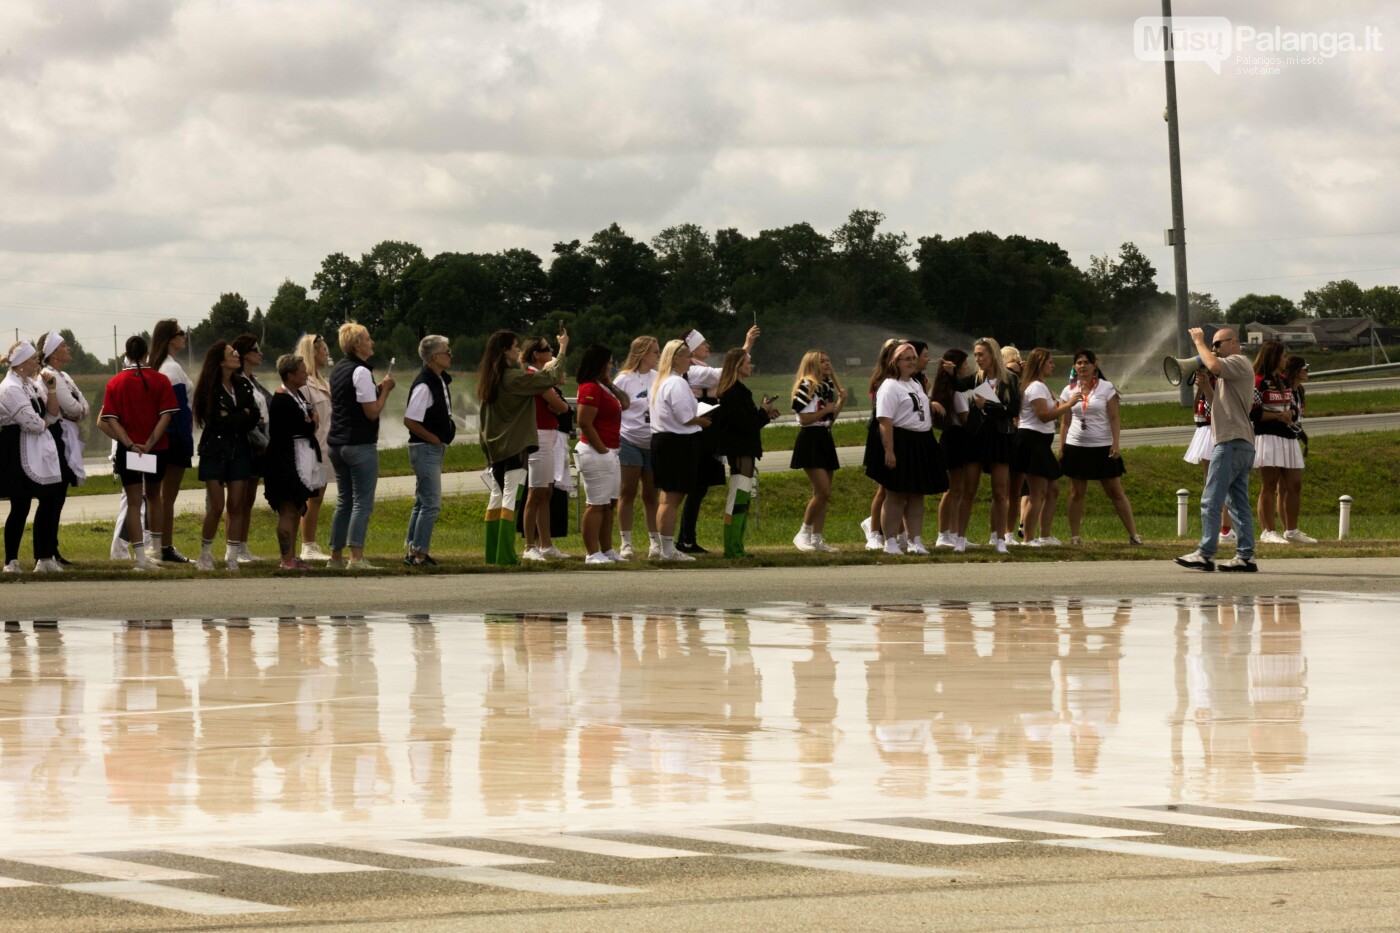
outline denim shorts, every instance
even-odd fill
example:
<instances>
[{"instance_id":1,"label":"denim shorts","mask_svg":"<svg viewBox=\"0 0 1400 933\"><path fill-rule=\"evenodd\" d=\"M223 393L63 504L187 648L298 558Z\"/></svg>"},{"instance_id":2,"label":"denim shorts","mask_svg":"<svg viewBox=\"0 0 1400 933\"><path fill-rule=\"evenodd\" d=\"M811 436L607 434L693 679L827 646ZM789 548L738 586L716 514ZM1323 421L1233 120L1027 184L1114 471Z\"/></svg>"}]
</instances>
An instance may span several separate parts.
<instances>
[{"instance_id":1,"label":"denim shorts","mask_svg":"<svg viewBox=\"0 0 1400 933\"><path fill-rule=\"evenodd\" d=\"M626 439L622 439L618 454L621 466L640 468L645 471L653 470L652 459L652 451L648 448L641 448L629 443Z\"/></svg>"}]
</instances>

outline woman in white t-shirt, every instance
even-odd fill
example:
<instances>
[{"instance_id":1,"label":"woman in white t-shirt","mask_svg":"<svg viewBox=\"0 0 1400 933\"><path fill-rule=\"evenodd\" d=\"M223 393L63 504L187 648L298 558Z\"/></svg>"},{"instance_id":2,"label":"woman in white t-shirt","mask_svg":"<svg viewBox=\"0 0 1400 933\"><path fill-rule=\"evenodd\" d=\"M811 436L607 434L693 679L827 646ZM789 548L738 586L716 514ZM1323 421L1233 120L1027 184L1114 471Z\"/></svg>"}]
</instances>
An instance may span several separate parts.
<instances>
[{"instance_id":1,"label":"woman in white t-shirt","mask_svg":"<svg viewBox=\"0 0 1400 933\"><path fill-rule=\"evenodd\" d=\"M157 522L148 521L148 525L160 528L161 562L186 564L193 562L174 547L172 530L175 505L186 470L193 464L194 444L192 403L195 385L176 358L178 354L185 351L187 335L175 319L159 320L152 333L149 365L168 378L174 391L180 410L172 416L166 435L169 440L167 467L162 484L162 514Z\"/></svg>"},{"instance_id":2,"label":"woman in white t-shirt","mask_svg":"<svg viewBox=\"0 0 1400 933\"><path fill-rule=\"evenodd\" d=\"M966 550L967 542L958 534L964 496L976 494L976 480L972 478L970 491L968 487L971 472L968 468L978 455L966 427L970 408L966 393L958 390L958 383L972 380L968 370L969 353L959 348L950 348L944 353L933 381L930 400L942 408L943 414L935 417L935 425L942 428L940 444L949 480L949 490L941 497L938 510L939 532L935 547L950 547L960 554Z\"/></svg>"},{"instance_id":3,"label":"woman in white t-shirt","mask_svg":"<svg viewBox=\"0 0 1400 933\"><path fill-rule=\"evenodd\" d=\"M632 530L637 492L640 484L645 525L649 536L648 557L654 559L660 556L660 535L657 529L658 496L653 475L649 403L655 368L659 360L661 349L655 337L643 334L632 341L627 358L612 383L629 397L629 405L622 410L620 460L621 484L618 503L618 524L621 541L618 554L626 560L633 556Z\"/></svg>"},{"instance_id":4,"label":"woman in white t-shirt","mask_svg":"<svg viewBox=\"0 0 1400 933\"><path fill-rule=\"evenodd\" d=\"M1068 513L1072 544L1081 544L1080 530L1087 484L1090 480L1099 480L1128 533L1131 544L1141 545L1143 541L1136 529L1131 505L1121 483L1121 477L1126 471L1120 451L1119 393L1098 367L1096 354L1091 349L1079 349L1074 358L1075 381L1061 393L1061 399L1066 401L1078 394L1078 399L1062 420L1060 431L1061 466L1071 481L1071 492Z\"/></svg>"},{"instance_id":5,"label":"woman in white t-shirt","mask_svg":"<svg viewBox=\"0 0 1400 933\"><path fill-rule=\"evenodd\" d=\"M1038 347L1031 351L1023 366L1021 404L1010 488L1018 491L1024 481L1028 489L1029 506L1024 516L1024 529L1028 545L1039 547L1061 543L1051 535L1059 491L1059 478L1064 474L1052 448L1059 421L1081 398L1075 391L1065 402L1057 400L1044 381L1054 373L1054 362L1050 350Z\"/></svg>"},{"instance_id":6,"label":"woman in white t-shirt","mask_svg":"<svg viewBox=\"0 0 1400 933\"><path fill-rule=\"evenodd\" d=\"M928 554L921 540L925 496L944 492L950 487L942 453L932 434L933 408L920 382L913 378L918 366L918 353L910 343L903 343L894 351L890 369L875 396L875 411L883 452L882 462L866 464L867 473L886 490L882 514L882 529L885 539L884 554L901 554L898 539L901 530L907 534L907 554Z\"/></svg>"},{"instance_id":7,"label":"woman in white t-shirt","mask_svg":"<svg viewBox=\"0 0 1400 933\"><path fill-rule=\"evenodd\" d=\"M650 395L651 443L654 479L662 495L657 512L658 531L661 537L660 560L687 561L695 559L676 549L674 536L680 510L686 497L696 486L699 451L699 432L710 425L710 419L699 414L697 400L685 378L691 362L690 351L684 340L672 340L663 348Z\"/></svg>"}]
</instances>

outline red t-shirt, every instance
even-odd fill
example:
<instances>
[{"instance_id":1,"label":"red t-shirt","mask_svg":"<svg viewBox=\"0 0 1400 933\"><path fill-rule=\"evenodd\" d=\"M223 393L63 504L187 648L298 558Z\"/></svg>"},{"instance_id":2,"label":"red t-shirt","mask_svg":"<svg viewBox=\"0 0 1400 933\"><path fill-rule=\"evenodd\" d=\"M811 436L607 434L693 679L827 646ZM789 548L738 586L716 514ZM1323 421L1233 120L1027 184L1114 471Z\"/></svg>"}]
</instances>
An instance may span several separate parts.
<instances>
[{"instance_id":1,"label":"red t-shirt","mask_svg":"<svg viewBox=\"0 0 1400 933\"><path fill-rule=\"evenodd\" d=\"M597 408L597 412L593 425L604 445L613 450L620 449L621 408L617 398L608 390L596 382L589 382L579 386L577 401L578 406L588 406Z\"/></svg>"},{"instance_id":2,"label":"red t-shirt","mask_svg":"<svg viewBox=\"0 0 1400 933\"><path fill-rule=\"evenodd\" d=\"M545 399L553 389L534 396L536 426L538 430L549 430L553 431L558 429L558 418L549 408ZM527 367L528 372L539 372L537 368Z\"/></svg>"},{"instance_id":3,"label":"red t-shirt","mask_svg":"<svg viewBox=\"0 0 1400 933\"><path fill-rule=\"evenodd\" d=\"M135 369L126 369L112 378L106 385L101 413L103 418L115 418L120 421L133 444L144 444L154 429L162 414L170 413L172 417L181 410L169 378L157 371L143 367L139 372ZM168 446L168 430L152 448L153 452L166 450Z\"/></svg>"}]
</instances>

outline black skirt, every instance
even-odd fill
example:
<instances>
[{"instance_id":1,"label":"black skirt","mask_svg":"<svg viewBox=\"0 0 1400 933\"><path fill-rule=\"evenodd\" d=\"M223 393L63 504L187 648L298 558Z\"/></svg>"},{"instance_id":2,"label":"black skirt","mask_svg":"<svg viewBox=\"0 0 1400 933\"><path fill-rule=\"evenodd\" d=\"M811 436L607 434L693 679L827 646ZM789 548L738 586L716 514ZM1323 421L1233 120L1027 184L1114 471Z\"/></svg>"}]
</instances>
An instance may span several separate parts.
<instances>
[{"instance_id":1,"label":"black skirt","mask_svg":"<svg viewBox=\"0 0 1400 933\"><path fill-rule=\"evenodd\" d=\"M699 439L697 434L653 433L651 440L654 482L657 488L671 493L690 493L697 486L697 469L700 456L698 451Z\"/></svg>"},{"instance_id":2,"label":"black skirt","mask_svg":"<svg viewBox=\"0 0 1400 933\"><path fill-rule=\"evenodd\" d=\"M975 459L981 462L984 470L990 471L993 466L1000 464L1011 465L1015 456L1015 435L993 430L984 424L974 437Z\"/></svg>"},{"instance_id":3,"label":"black skirt","mask_svg":"<svg viewBox=\"0 0 1400 933\"><path fill-rule=\"evenodd\" d=\"M34 483L23 470L20 450L22 430L16 423L0 428L0 498L19 498L36 497L42 487Z\"/></svg>"},{"instance_id":4,"label":"black skirt","mask_svg":"<svg viewBox=\"0 0 1400 933\"><path fill-rule=\"evenodd\" d=\"M1061 464L1065 475L1077 480L1102 480L1119 477L1127 473L1122 457L1109 458L1110 446L1084 447L1068 444L1064 446L1064 452Z\"/></svg>"},{"instance_id":5,"label":"black skirt","mask_svg":"<svg viewBox=\"0 0 1400 933\"><path fill-rule=\"evenodd\" d=\"M1015 436L1016 440L1015 456L1012 465L1012 471L1051 480L1059 479L1064 473L1051 448L1056 434L1020 428Z\"/></svg>"},{"instance_id":6,"label":"black skirt","mask_svg":"<svg viewBox=\"0 0 1400 933\"><path fill-rule=\"evenodd\" d=\"M790 463L790 469L822 469L834 472L839 468L839 460L830 429L826 427L804 427L799 429Z\"/></svg>"},{"instance_id":7,"label":"black skirt","mask_svg":"<svg viewBox=\"0 0 1400 933\"><path fill-rule=\"evenodd\" d=\"M960 425L952 425L943 430L940 444L947 469L951 471L960 469L964 466L978 459L974 449L972 439L965 428Z\"/></svg>"},{"instance_id":8,"label":"black skirt","mask_svg":"<svg viewBox=\"0 0 1400 933\"><path fill-rule=\"evenodd\" d=\"M896 464L893 470L885 468L882 444L878 466L872 472L872 464L866 463L866 472L871 478L891 492L902 494L927 495L939 494L948 490L949 484L942 452L930 431L914 431L895 427L893 441Z\"/></svg>"}]
</instances>

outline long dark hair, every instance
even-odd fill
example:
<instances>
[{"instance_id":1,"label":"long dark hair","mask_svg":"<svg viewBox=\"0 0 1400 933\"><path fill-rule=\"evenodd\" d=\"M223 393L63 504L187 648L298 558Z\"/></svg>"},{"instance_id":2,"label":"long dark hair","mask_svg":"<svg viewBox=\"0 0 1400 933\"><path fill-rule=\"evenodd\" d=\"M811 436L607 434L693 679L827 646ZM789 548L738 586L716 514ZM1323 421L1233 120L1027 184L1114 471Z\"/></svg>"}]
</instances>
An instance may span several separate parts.
<instances>
[{"instance_id":1,"label":"long dark hair","mask_svg":"<svg viewBox=\"0 0 1400 933\"><path fill-rule=\"evenodd\" d=\"M479 365L476 391L479 405L493 404L498 395L504 372L507 367L506 353L519 341L518 335L513 331L501 329L494 332L489 336Z\"/></svg>"},{"instance_id":2,"label":"long dark hair","mask_svg":"<svg viewBox=\"0 0 1400 933\"><path fill-rule=\"evenodd\" d=\"M969 356L968 351L958 348L949 348L940 359L953 364L953 373L947 373L941 364L937 367L930 394L932 400L936 401L945 409L944 426L954 423L954 397L957 391L956 386L959 375Z\"/></svg>"},{"instance_id":3,"label":"long dark hair","mask_svg":"<svg viewBox=\"0 0 1400 933\"><path fill-rule=\"evenodd\" d=\"M606 346L599 344L593 344L585 349L580 359L577 370L577 382L580 386L589 382L601 382L607 375L607 367L612 358L612 353Z\"/></svg>"},{"instance_id":4,"label":"long dark hair","mask_svg":"<svg viewBox=\"0 0 1400 933\"><path fill-rule=\"evenodd\" d=\"M1106 381L1106 377L1098 363L1098 359L1096 354L1091 348L1079 348L1073 355L1072 359L1075 363L1082 357L1095 366L1095 377L1097 380Z\"/></svg>"},{"instance_id":5,"label":"long dark hair","mask_svg":"<svg viewBox=\"0 0 1400 933\"><path fill-rule=\"evenodd\" d=\"M222 382L222 364L229 344L225 341L220 340L211 345L206 352L196 384L192 404L195 421L201 427L205 426L207 417L212 415L216 402L215 394Z\"/></svg>"},{"instance_id":6,"label":"long dark hair","mask_svg":"<svg viewBox=\"0 0 1400 933\"><path fill-rule=\"evenodd\" d=\"M895 351L903 341L898 338L892 338L883 343L869 382L869 393L873 397L881 384L887 376L890 361Z\"/></svg>"},{"instance_id":7,"label":"long dark hair","mask_svg":"<svg viewBox=\"0 0 1400 933\"><path fill-rule=\"evenodd\" d=\"M149 348L146 339L139 335L132 335L125 343L125 356L134 363L136 371L144 386L148 387L142 370L143 366L141 361L147 357Z\"/></svg>"},{"instance_id":8,"label":"long dark hair","mask_svg":"<svg viewBox=\"0 0 1400 933\"><path fill-rule=\"evenodd\" d=\"M260 348L260 342L258 337L250 333L246 333L239 336L232 341L232 345L239 354L240 358L240 373L247 365L247 354L256 347Z\"/></svg>"},{"instance_id":9,"label":"long dark hair","mask_svg":"<svg viewBox=\"0 0 1400 933\"><path fill-rule=\"evenodd\" d=\"M1277 341L1266 341L1260 347L1254 360L1253 366L1255 374L1270 377L1275 377L1282 368L1286 350L1283 344Z\"/></svg>"},{"instance_id":10,"label":"long dark hair","mask_svg":"<svg viewBox=\"0 0 1400 933\"><path fill-rule=\"evenodd\" d=\"M181 331L177 319L163 319L158 321L153 331L151 345L149 367L158 371L169 356L169 345L170 341L180 335Z\"/></svg>"}]
</instances>

